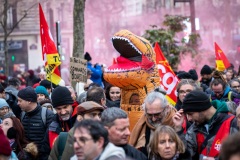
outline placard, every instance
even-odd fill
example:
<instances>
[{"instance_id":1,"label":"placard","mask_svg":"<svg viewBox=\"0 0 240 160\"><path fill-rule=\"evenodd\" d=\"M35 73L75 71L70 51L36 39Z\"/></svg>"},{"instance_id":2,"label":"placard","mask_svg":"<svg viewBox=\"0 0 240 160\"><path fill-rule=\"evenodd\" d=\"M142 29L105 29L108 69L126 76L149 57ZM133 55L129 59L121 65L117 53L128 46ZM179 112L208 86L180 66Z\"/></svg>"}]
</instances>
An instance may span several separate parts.
<instances>
[{"instance_id":1,"label":"placard","mask_svg":"<svg viewBox=\"0 0 240 160\"><path fill-rule=\"evenodd\" d=\"M87 62L86 60L74 57L70 57L70 77L71 81L77 82L81 82L86 83L87 81Z\"/></svg>"}]
</instances>

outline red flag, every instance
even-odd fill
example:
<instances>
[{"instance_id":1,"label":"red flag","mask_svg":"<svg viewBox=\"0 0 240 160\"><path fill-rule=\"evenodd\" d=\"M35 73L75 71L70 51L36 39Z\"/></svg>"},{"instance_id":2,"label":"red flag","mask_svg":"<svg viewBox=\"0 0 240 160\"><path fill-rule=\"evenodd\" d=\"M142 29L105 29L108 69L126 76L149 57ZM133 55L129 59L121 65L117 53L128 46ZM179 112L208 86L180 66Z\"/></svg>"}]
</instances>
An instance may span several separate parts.
<instances>
[{"instance_id":1,"label":"red flag","mask_svg":"<svg viewBox=\"0 0 240 160\"><path fill-rule=\"evenodd\" d=\"M171 104L174 105L176 104L177 100L177 96L176 87L179 81L179 80L171 68L168 62L164 56L157 42L156 41L154 50L156 54L156 63L158 67L159 77L160 75L161 80L160 84L166 91L167 92L166 97Z\"/></svg>"},{"instance_id":2,"label":"red flag","mask_svg":"<svg viewBox=\"0 0 240 160\"><path fill-rule=\"evenodd\" d=\"M51 34L47 23L43 13L41 5L39 3L39 7L40 25L40 32L42 47L42 55L43 59L45 62L45 68L47 75L47 79L53 83L57 85L58 85L61 79L61 78L58 66L61 64L60 58L54 42Z\"/></svg>"},{"instance_id":3,"label":"red flag","mask_svg":"<svg viewBox=\"0 0 240 160\"><path fill-rule=\"evenodd\" d=\"M215 41L215 47L216 63L216 69L219 71L223 71L229 67L230 67L230 64L227 58L224 53Z\"/></svg>"}]
</instances>

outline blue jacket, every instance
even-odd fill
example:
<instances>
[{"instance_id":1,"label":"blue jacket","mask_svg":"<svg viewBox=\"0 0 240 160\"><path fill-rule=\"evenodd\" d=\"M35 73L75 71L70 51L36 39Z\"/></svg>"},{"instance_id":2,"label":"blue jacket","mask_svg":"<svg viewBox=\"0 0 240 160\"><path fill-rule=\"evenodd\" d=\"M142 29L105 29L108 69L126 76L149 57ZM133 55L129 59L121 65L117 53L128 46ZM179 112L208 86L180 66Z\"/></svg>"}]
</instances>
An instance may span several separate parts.
<instances>
[{"instance_id":1,"label":"blue jacket","mask_svg":"<svg viewBox=\"0 0 240 160\"><path fill-rule=\"evenodd\" d=\"M99 84L101 87L104 87L102 81L102 73L103 75L102 69L100 65L96 65L94 68L90 62L87 63L87 68L91 70L92 72L91 76L91 80L95 83Z\"/></svg>"}]
</instances>

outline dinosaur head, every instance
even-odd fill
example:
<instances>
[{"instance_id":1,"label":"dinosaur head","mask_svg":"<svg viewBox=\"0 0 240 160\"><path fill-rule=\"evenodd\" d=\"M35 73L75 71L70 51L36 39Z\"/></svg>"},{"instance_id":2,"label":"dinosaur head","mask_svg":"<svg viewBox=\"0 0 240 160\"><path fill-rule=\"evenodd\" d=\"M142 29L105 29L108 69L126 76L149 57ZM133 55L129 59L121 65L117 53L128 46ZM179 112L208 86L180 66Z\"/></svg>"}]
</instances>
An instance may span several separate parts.
<instances>
[{"instance_id":1,"label":"dinosaur head","mask_svg":"<svg viewBox=\"0 0 240 160\"><path fill-rule=\"evenodd\" d=\"M107 68L104 74L104 77L108 82L121 88L132 89L141 88L146 85L146 82L149 77L149 72L154 68L155 64L154 56L154 52L149 42L145 39L141 37L135 35L127 30L121 30L115 34L112 38L112 42L114 47L120 54L115 63Z\"/></svg>"}]
</instances>

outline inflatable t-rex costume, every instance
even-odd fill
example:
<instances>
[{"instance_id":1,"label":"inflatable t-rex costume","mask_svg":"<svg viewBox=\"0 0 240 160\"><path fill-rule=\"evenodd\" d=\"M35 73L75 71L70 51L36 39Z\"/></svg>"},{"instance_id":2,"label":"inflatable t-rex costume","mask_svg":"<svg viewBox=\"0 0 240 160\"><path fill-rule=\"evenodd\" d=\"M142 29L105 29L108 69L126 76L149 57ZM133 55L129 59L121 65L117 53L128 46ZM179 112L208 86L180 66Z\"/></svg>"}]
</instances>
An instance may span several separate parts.
<instances>
[{"instance_id":1,"label":"inflatable t-rex costume","mask_svg":"<svg viewBox=\"0 0 240 160\"><path fill-rule=\"evenodd\" d=\"M114 34L112 38L112 42L114 47L121 55L116 59L116 63L111 66L107 68L104 74L104 79L111 84L120 88L121 88L121 108L126 111L129 115L130 123L130 131L143 113L142 105L147 93L153 90L154 88L159 86L160 79L158 73L155 63L155 53L149 42L145 39L141 37L135 35L127 30L122 30Z\"/></svg>"}]
</instances>

